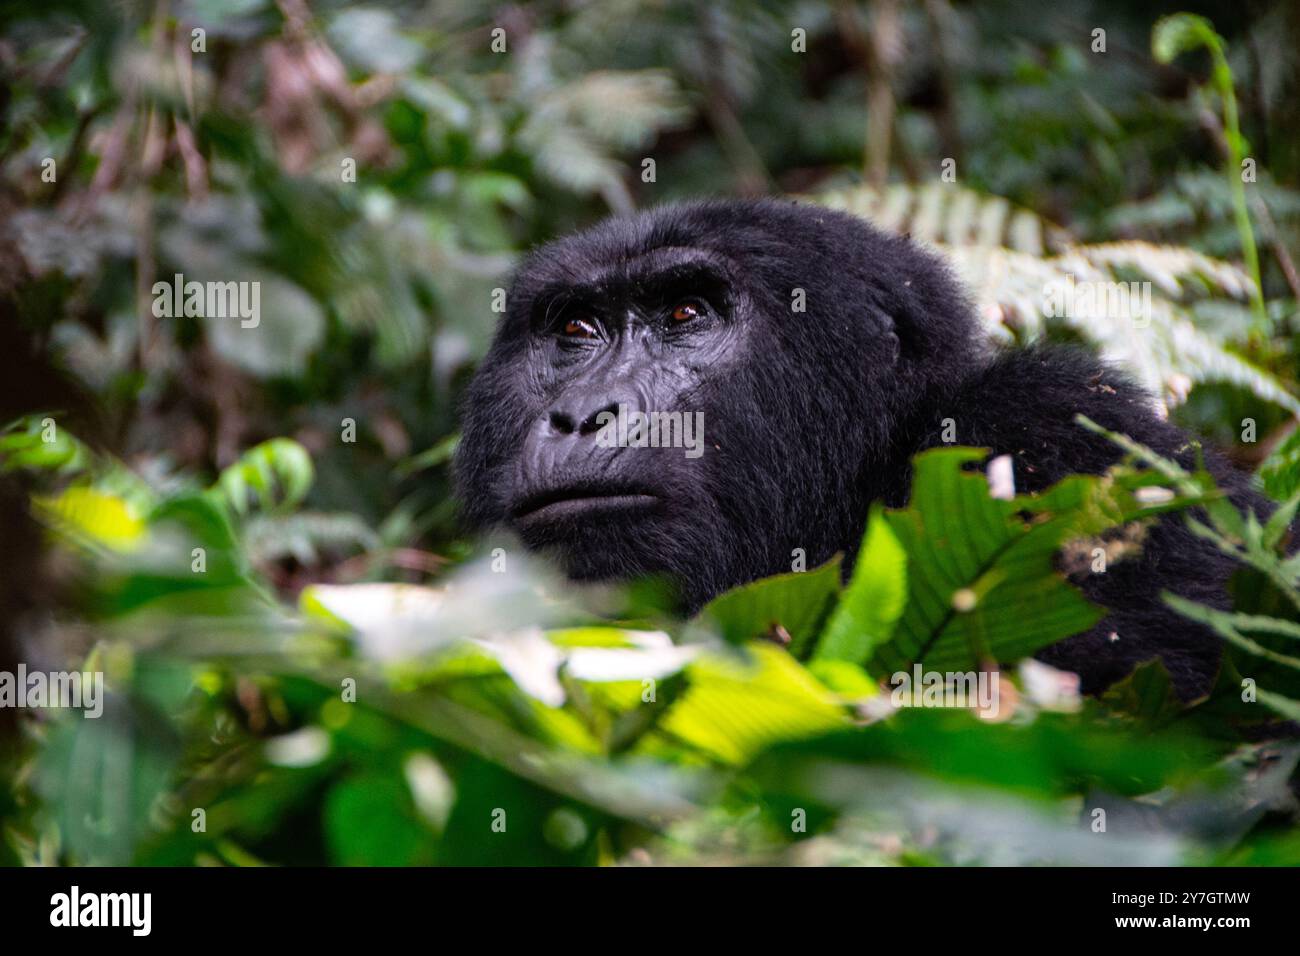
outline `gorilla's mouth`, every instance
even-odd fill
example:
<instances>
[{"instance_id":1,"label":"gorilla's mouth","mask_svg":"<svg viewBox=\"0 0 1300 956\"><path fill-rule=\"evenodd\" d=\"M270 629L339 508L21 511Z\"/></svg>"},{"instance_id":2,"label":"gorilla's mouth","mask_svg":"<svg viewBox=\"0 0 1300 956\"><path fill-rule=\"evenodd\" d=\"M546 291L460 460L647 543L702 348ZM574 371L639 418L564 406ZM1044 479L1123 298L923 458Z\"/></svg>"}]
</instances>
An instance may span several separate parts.
<instances>
[{"instance_id":1,"label":"gorilla's mouth","mask_svg":"<svg viewBox=\"0 0 1300 956\"><path fill-rule=\"evenodd\" d=\"M660 503L660 497L644 487L628 487L584 485L570 485L550 489L527 496L512 510L511 517L521 528L559 522L568 522L623 515L630 512L650 509Z\"/></svg>"}]
</instances>

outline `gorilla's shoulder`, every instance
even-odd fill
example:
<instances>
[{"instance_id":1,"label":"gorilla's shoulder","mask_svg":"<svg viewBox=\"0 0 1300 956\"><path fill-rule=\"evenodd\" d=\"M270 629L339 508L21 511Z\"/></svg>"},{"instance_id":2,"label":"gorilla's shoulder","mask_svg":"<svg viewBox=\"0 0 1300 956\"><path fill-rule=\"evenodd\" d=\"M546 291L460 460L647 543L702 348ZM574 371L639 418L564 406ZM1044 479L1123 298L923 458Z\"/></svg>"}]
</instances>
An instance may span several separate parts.
<instances>
[{"instance_id":1,"label":"gorilla's shoulder","mask_svg":"<svg viewBox=\"0 0 1300 956\"><path fill-rule=\"evenodd\" d=\"M1030 416L1025 413L1029 408L1039 410L1049 419L1063 417L1072 420L1075 414L1082 413L1104 424L1131 424L1132 419L1157 421L1154 398L1126 374L1084 348L1062 345L1039 345L998 349L963 385L963 397L972 400L972 409L983 413L979 416L1011 419L1023 424Z\"/></svg>"},{"instance_id":2,"label":"gorilla's shoulder","mask_svg":"<svg viewBox=\"0 0 1300 956\"><path fill-rule=\"evenodd\" d=\"M1106 428L1123 434L1163 455L1191 462L1188 436L1159 415L1154 397L1121 371L1082 348L1054 345L1003 349L962 383L953 398L958 443L991 448L995 454L1013 454L1017 475L1027 490L1037 490L1071 473L1101 473L1123 454L1115 444L1078 424L1076 416L1082 414Z\"/></svg>"}]
</instances>

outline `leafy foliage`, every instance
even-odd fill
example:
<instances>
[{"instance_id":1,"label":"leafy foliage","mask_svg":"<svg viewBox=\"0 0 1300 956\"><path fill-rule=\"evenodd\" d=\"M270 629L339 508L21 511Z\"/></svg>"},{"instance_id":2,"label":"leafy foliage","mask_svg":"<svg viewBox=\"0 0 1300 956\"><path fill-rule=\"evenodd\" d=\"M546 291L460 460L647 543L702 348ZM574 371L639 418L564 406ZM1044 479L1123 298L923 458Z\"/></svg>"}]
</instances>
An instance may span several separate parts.
<instances>
[{"instance_id":1,"label":"leafy foliage","mask_svg":"<svg viewBox=\"0 0 1300 956\"><path fill-rule=\"evenodd\" d=\"M658 616L669 631L636 629L579 604L551 614L547 629L504 625L483 610L482 570L471 565L437 589L382 583L314 587L303 594L299 612L267 599L240 556L255 525L226 522L225 498L179 490L154 497L126 567L101 563L102 513L68 506L53 523L88 564L116 571L87 581L113 609L85 667L103 669L113 691L100 721L57 715L47 722L31 778L42 802L10 828L12 843L28 862L48 861L51 851L77 862L253 862L422 863L498 859L577 863L632 852L711 854L717 827L734 825L735 794L760 794L761 823L743 839L744 852L803 861L827 852L853 857L886 808L868 795L908 788L918 817L900 830L893 860L1003 861L1008 846L970 826L933 844L923 824L939 822L927 776L979 789L966 797L979 824L1003 833L1018 814L1041 820L1052 849L1015 858L1018 862L1123 861L1133 845L1101 849L1071 829L1063 802L1094 787L1119 795L1211 787L1217 799L1258 801L1249 778L1215 762L1223 745L1172 738L1156 749L1083 710L1065 714L1026 677L1007 705L1015 724L991 724L972 714L895 711L879 683L892 670L922 660L929 669L1004 666L1093 621L1096 613L1053 569L1049 557L1063 540L1152 513L1133 492L1152 483L1181 482L1175 507L1219 502L1198 476L1121 468L1102 478L1070 478L1038 497L994 498L983 475L962 468L981 457L974 449L942 449L919 457L910 506L874 514L847 585L841 585L837 562L729 591L689 623ZM1134 679L1104 699L1106 719L1143 720L1146 734L1167 734L1150 717L1185 709L1161 682ZM309 475L297 450L281 444L237 465L258 473L242 487L293 486L292 496L270 496L286 520ZM1222 846L1175 815L1159 851L1171 860L1202 860ZM128 774L136 803L124 806L77 782ZM320 831L303 845L282 842L282 827L317 815ZM809 762L842 764L853 792L825 789L836 774L808 773ZM491 820L499 809L519 836L493 844ZM787 807L803 807L815 820L811 831L789 830ZM1261 548L1279 543L1283 518L1250 536ZM1260 688L1258 701L1285 714L1286 694ZM208 548L207 570L196 573L187 559L193 543ZM538 587L515 573L513 606ZM132 623L142 619L165 625L152 639ZM541 603L522 607L519 620L542 620ZM1266 622L1259 626L1286 636L1300 624ZM195 587L216 589L221 601L197 601ZM1257 620L1222 614L1236 628L1250 630ZM96 491L120 513L127 500ZM361 835L349 822L374 817ZM1259 649L1238 641L1247 660Z\"/></svg>"},{"instance_id":2,"label":"leafy foliage","mask_svg":"<svg viewBox=\"0 0 1300 956\"><path fill-rule=\"evenodd\" d=\"M1300 555L1288 555L1291 532L1300 504L1300 493L1280 505L1263 523L1253 511L1240 512L1226 500L1216 496L1214 479L1202 468L1195 474L1123 436L1111 433L1084 419L1083 424L1109 437L1133 456L1174 484L1180 492L1203 502L1206 521L1194 514L1186 517L1192 530L1244 565L1278 600L1286 617L1222 611L1167 592L1162 598L1177 611L1214 629L1233 647L1246 652L1247 660L1258 659L1300 672L1300 658L1276 649L1277 640L1288 641L1300 640ZM1294 720L1300 713L1300 702L1270 691L1259 690L1259 699L1284 717ZM1284 673L1282 687L1300 691L1300 676ZM1250 634L1272 635L1274 642L1259 640Z\"/></svg>"}]
</instances>

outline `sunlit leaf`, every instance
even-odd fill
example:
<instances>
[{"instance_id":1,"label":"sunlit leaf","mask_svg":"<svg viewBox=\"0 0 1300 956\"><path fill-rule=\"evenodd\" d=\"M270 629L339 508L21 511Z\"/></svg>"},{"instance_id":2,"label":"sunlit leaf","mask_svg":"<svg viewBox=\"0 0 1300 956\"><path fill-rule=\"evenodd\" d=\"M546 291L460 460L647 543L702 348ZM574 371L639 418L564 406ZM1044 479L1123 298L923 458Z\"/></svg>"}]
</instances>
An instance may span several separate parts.
<instances>
[{"instance_id":1,"label":"sunlit leaf","mask_svg":"<svg viewBox=\"0 0 1300 956\"><path fill-rule=\"evenodd\" d=\"M747 645L748 662L716 657L698 660L688 668L689 689L660 722L663 732L725 762L740 762L769 744L815 734L847 723L847 715L830 693L781 648L763 641Z\"/></svg>"},{"instance_id":2,"label":"sunlit leaf","mask_svg":"<svg viewBox=\"0 0 1300 956\"><path fill-rule=\"evenodd\" d=\"M77 485L69 488L58 496L34 498L34 503L40 514L61 532L76 540L117 551L128 551L139 544L145 532L145 523L122 499L89 487Z\"/></svg>"},{"instance_id":3,"label":"sunlit leaf","mask_svg":"<svg viewBox=\"0 0 1300 956\"><path fill-rule=\"evenodd\" d=\"M712 624L728 642L739 643L782 629L796 651L808 645L815 635L833 596L840 592L841 558L837 556L826 563L810 571L780 574L732 589L714 599L700 612L699 620Z\"/></svg>"},{"instance_id":4,"label":"sunlit leaf","mask_svg":"<svg viewBox=\"0 0 1300 956\"><path fill-rule=\"evenodd\" d=\"M844 591L817 645L814 655L815 660L840 660L863 664L869 659L875 647L889 638L897 621L903 612L907 598L907 555L880 510L876 508L870 516L862 547L857 557L850 583Z\"/></svg>"}]
</instances>

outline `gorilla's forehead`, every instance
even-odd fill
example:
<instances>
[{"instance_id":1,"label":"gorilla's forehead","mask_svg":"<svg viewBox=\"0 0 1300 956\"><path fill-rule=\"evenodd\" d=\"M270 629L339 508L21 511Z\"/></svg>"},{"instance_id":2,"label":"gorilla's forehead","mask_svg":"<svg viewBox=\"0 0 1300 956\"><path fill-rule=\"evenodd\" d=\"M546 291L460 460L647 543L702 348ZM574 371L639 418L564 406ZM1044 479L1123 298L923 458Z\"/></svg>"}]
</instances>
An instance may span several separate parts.
<instances>
[{"instance_id":1,"label":"gorilla's forehead","mask_svg":"<svg viewBox=\"0 0 1300 956\"><path fill-rule=\"evenodd\" d=\"M669 278L696 270L733 285L741 279L753 259L789 243L793 237L787 221L791 209L775 202L707 201L659 208L628 217L614 217L586 230L544 245L525 263L519 274L520 291L535 293L551 286L589 286L610 289L620 285L637 285L661 276ZM806 220L799 228L807 230Z\"/></svg>"},{"instance_id":2,"label":"gorilla's forehead","mask_svg":"<svg viewBox=\"0 0 1300 956\"><path fill-rule=\"evenodd\" d=\"M729 258L709 249L678 246L663 246L636 251L616 258L561 263L558 268L537 270L533 275L530 292L534 298L545 299L557 294L566 296L619 297L637 298L662 294L667 288L680 287L682 291L704 288L730 288L736 281L736 266Z\"/></svg>"}]
</instances>

